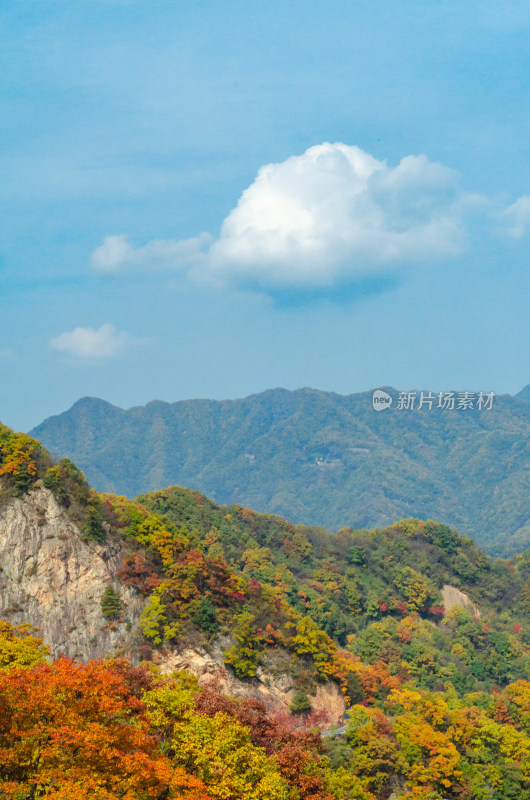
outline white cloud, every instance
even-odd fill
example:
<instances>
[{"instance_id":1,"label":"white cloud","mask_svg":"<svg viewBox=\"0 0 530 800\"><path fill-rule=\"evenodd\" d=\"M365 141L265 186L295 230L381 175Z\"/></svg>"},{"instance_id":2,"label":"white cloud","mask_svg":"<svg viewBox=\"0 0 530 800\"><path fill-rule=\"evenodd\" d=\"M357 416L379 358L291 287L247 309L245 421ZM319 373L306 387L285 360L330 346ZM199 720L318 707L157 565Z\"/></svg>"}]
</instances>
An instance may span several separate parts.
<instances>
[{"instance_id":1,"label":"white cloud","mask_svg":"<svg viewBox=\"0 0 530 800\"><path fill-rule=\"evenodd\" d=\"M243 193L237 206L224 221L220 236L210 249L208 267L213 274L275 286L329 285L367 275L403 262L424 260L457 253L463 244L462 210L464 198L455 172L422 156L407 156L394 169L354 146L323 144L309 149L302 156L294 156L279 164L271 164L261 168L254 183Z\"/></svg>"},{"instance_id":2,"label":"white cloud","mask_svg":"<svg viewBox=\"0 0 530 800\"><path fill-rule=\"evenodd\" d=\"M70 332L64 332L50 342L51 348L76 356L86 358L103 358L116 355L129 339L126 333L118 331L111 324L104 324L98 329L79 327Z\"/></svg>"},{"instance_id":3,"label":"white cloud","mask_svg":"<svg viewBox=\"0 0 530 800\"><path fill-rule=\"evenodd\" d=\"M214 241L206 234L183 241L151 241L145 247L134 249L124 236L108 236L92 255L92 265L101 271L113 272L132 267L174 267L185 271L196 280L224 284L240 284L270 289L288 287L330 287L389 270L404 263L425 262L458 254L465 243L465 215L481 198L464 192L460 186L458 173L421 155L404 157L395 168L354 146L324 143L279 163L262 166L254 182L242 193L237 205L224 220L219 237Z\"/></svg>"},{"instance_id":4,"label":"white cloud","mask_svg":"<svg viewBox=\"0 0 530 800\"><path fill-rule=\"evenodd\" d=\"M115 273L131 268L168 268L191 267L204 259L203 248L212 241L209 234L204 233L199 236L191 239L178 241L168 240L153 240L143 247L135 249L123 235L114 235L106 236L100 246L93 251L91 258L91 266L100 272Z\"/></svg>"},{"instance_id":5,"label":"white cloud","mask_svg":"<svg viewBox=\"0 0 530 800\"><path fill-rule=\"evenodd\" d=\"M508 234L514 238L519 239L523 237L530 227L530 196L524 194L514 203L502 212L501 217L508 222Z\"/></svg>"},{"instance_id":6,"label":"white cloud","mask_svg":"<svg viewBox=\"0 0 530 800\"><path fill-rule=\"evenodd\" d=\"M111 273L117 271L129 262L134 256L134 249L128 242L125 236L118 235L105 236L101 245L93 251L91 258L91 266L101 272Z\"/></svg>"}]
</instances>

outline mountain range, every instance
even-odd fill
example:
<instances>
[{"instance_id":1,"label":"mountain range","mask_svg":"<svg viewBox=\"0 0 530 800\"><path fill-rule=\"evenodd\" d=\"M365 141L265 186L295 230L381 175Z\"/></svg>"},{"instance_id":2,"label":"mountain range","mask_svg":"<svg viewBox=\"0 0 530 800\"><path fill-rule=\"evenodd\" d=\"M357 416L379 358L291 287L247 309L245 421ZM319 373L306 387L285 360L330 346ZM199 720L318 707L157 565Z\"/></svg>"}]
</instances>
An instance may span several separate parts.
<instances>
[{"instance_id":1,"label":"mountain range","mask_svg":"<svg viewBox=\"0 0 530 800\"><path fill-rule=\"evenodd\" d=\"M345 396L311 389L292 391L277 388L239 400L191 400L172 403L157 401L125 410L97 398L83 398L61 415L50 417L31 431L53 454L74 460L97 490L132 496L177 483L204 492L222 504L238 504L281 515L297 523L321 525L329 529L382 527L405 517L437 519L472 537L491 555L509 555L530 547L530 385L516 396L496 395L491 408L438 408L436 403L418 408L419 391L413 409L401 408L394 388L385 390L393 399L392 406L376 414L372 402L372 391Z\"/></svg>"},{"instance_id":2,"label":"mountain range","mask_svg":"<svg viewBox=\"0 0 530 800\"><path fill-rule=\"evenodd\" d=\"M92 490L81 471L67 458L56 461L37 440L0 425L0 685L1 708L0 795L3 800L27 800L44 796L61 800L146 800L391 800L530 800L530 550L509 559L491 559L469 538L438 522L408 518L383 529L327 531L317 526L303 526L238 505L219 505L198 491L175 486L140 495L136 500Z\"/></svg>"}]
</instances>

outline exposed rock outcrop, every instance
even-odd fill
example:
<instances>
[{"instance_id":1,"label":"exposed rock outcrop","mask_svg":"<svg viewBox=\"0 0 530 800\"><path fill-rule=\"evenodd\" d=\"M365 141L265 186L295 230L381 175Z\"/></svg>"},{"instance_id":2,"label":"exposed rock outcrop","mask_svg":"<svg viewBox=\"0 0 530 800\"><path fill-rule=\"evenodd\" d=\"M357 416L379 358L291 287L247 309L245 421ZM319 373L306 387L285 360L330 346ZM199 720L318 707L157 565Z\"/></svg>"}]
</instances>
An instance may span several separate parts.
<instances>
[{"instance_id":1,"label":"exposed rock outcrop","mask_svg":"<svg viewBox=\"0 0 530 800\"><path fill-rule=\"evenodd\" d=\"M445 584L442 589L443 604L446 612L455 606L460 606L469 610L477 620L482 615L477 605L472 602L468 595L457 588L448 584Z\"/></svg>"},{"instance_id":2,"label":"exposed rock outcrop","mask_svg":"<svg viewBox=\"0 0 530 800\"><path fill-rule=\"evenodd\" d=\"M12 498L0 508L0 616L14 624L27 622L36 627L54 656L64 655L83 661L113 653L123 654L137 662L141 638L137 632L139 618L145 601L135 590L118 582L117 573L123 557L122 545L115 539L102 544L86 540L50 491L39 482L28 494L20 498ZM284 660L290 656L281 652L265 654L263 665L251 681L239 681L223 664L223 650L232 643L229 639L204 646L173 648L154 652L153 659L165 673L186 668L197 676L200 684L235 697L256 697L268 707L287 712L294 695L294 683ZM316 694L309 698L313 709L326 724L340 725L347 708L339 688L334 682L318 685ZM105 621L101 609L101 597L109 584L118 589L125 609L123 621L110 624Z\"/></svg>"},{"instance_id":3,"label":"exposed rock outcrop","mask_svg":"<svg viewBox=\"0 0 530 800\"><path fill-rule=\"evenodd\" d=\"M109 625L103 617L100 602L105 589L110 583L117 587L116 574L122 556L120 544L87 542L48 489L37 484L25 497L10 499L0 510L0 616L13 623L28 622L40 629L40 634L55 656L61 654L81 660L100 657L110 652L131 653L134 637L132 633L136 628L144 601L131 589L120 585L119 590L126 611L125 616L128 621Z\"/></svg>"},{"instance_id":4,"label":"exposed rock outcrop","mask_svg":"<svg viewBox=\"0 0 530 800\"><path fill-rule=\"evenodd\" d=\"M236 698L244 698L253 697L263 702L267 708L287 713L295 694L295 684L290 674L274 668L274 650L266 657L264 667L258 667L255 679L247 681L238 680L224 665L221 644L217 642L207 647L186 648L180 651L170 650L156 654L154 659L164 673L185 669L196 675L200 685ZM317 685L316 694L308 697L313 712L318 716L319 723L325 725L341 725L346 711L345 701L338 685L332 681Z\"/></svg>"}]
</instances>

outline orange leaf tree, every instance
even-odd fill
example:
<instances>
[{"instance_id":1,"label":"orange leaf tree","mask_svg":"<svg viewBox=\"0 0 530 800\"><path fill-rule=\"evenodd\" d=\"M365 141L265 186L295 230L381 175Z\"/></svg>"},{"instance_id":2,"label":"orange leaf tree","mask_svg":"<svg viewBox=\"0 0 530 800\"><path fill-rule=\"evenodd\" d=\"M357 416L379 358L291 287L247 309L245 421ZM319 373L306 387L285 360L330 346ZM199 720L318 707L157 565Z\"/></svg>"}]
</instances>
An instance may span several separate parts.
<instances>
[{"instance_id":1,"label":"orange leaf tree","mask_svg":"<svg viewBox=\"0 0 530 800\"><path fill-rule=\"evenodd\" d=\"M30 669L14 669L0 674L0 779L4 795L8 799L49 797L58 798L89 796L103 800L135 800L167 797L171 779L171 768L166 758L157 751L156 741L149 733L143 705L126 684L120 671L103 662L90 662L84 665L62 658L52 664L40 664Z\"/></svg>"}]
</instances>

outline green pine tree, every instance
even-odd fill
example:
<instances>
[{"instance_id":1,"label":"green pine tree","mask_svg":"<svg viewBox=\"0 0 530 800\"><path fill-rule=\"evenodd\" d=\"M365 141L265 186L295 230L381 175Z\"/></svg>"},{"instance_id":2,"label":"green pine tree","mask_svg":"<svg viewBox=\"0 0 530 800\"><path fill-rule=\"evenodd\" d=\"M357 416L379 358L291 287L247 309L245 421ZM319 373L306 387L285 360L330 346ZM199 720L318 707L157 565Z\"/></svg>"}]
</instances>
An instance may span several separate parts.
<instances>
[{"instance_id":1,"label":"green pine tree","mask_svg":"<svg viewBox=\"0 0 530 800\"><path fill-rule=\"evenodd\" d=\"M120 596L113 586L110 585L106 587L101 599L101 608L103 616L107 620L116 620L121 614L123 606Z\"/></svg>"},{"instance_id":2,"label":"green pine tree","mask_svg":"<svg viewBox=\"0 0 530 800\"><path fill-rule=\"evenodd\" d=\"M101 542L105 540L106 536L101 515L97 507L91 506L88 510L83 527L83 533L86 539Z\"/></svg>"},{"instance_id":3,"label":"green pine tree","mask_svg":"<svg viewBox=\"0 0 530 800\"><path fill-rule=\"evenodd\" d=\"M300 714L310 710L311 706L308 696L304 689L298 688L295 692L293 699L290 705L290 710L292 714Z\"/></svg>"}]
</instances>

